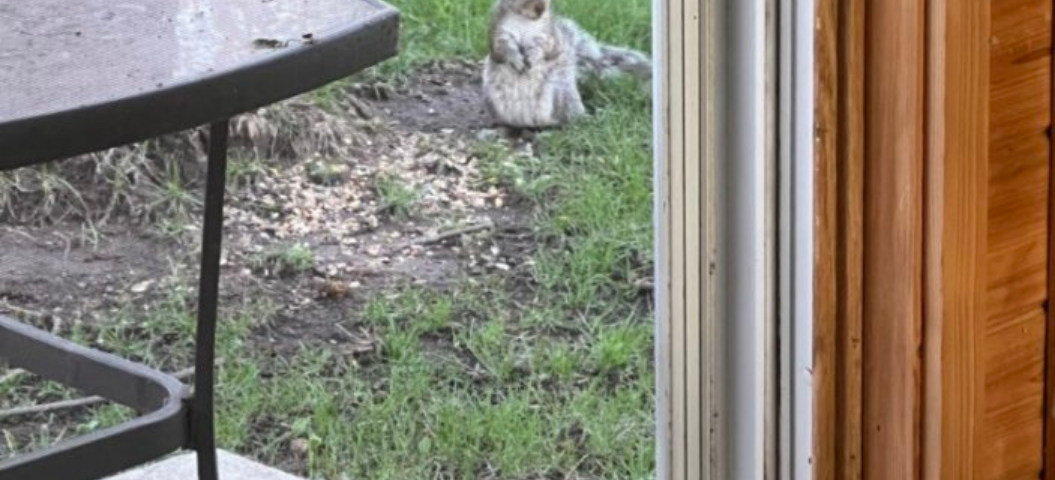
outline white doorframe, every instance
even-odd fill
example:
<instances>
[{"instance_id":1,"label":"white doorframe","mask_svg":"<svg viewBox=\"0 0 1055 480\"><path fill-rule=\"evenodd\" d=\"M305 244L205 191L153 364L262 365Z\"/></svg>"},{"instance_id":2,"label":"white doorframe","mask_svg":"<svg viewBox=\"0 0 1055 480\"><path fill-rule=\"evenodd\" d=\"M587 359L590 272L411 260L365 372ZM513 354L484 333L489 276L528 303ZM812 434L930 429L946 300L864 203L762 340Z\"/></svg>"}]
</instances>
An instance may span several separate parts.
<instances>
[{"instance_id":1,"label":"white doorframe","mask_svg":"<svg viewBox=\"0 0 1055 480\"><path fill-rule=\"evenodd\" d=\"M780 37L780 168L780 268L781 370L780 435L781 479L808 480L813 478L813 401L814 249L814 212L815 72L814 64L815 8L813 0L791 0L782 2Z\"/></svg>"},{"instance_id":2,"label":"white doorframe","mask_svg":"<svg viewBox=\"0 0 1055 480\"><path fill-rule=\"evenodd\" d=\"M733 0L726 4L725 33L726 43L720 56L724 78L719 87L724 101L718 113L723 130L719 137L726 145L719 161L719 214L720 262L726 265L722 275L719 311L728 333L727 401L729 406L726 417L729 440L729 479L763 480L765 476L767 435L766 412L774 406L765 404L770 387L766 376L773 373L766 361L772 356L766 340L773 326L772 304L767 297L775 268L766 261L773 257L768 250L776 245L768 236L772 231L767 222L773 218L769 180L775 163L766 155L773 153L767 148L772 134L769 121L774 95L766 88L772 84L768 80L768 9L766 0Z\"/></svg>"},{"instance_id":3,"label":"white doorframe","mask_svg":"<svg viewBox=\"0 0 1055 480\"><path fill-rule=\"evenodd\" d=\"M719 480L810 479L812 446L813 168L813 0L658 0L654 2L656 291L657 477L662 480Z\"/></svg>"}]
</instances>

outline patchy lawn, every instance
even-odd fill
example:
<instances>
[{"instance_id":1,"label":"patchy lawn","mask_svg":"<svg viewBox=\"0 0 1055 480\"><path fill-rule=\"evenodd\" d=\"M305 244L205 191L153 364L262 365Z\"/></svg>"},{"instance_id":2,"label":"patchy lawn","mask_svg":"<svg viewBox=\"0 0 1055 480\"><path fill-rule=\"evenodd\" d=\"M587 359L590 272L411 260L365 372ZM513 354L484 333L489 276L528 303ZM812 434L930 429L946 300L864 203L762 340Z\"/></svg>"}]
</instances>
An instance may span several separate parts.
<instances>
[{"instance_id":1,"label":"patchy lawn","mask_svg":"<svg viewBox=\"0 0 1055 480\"><path fill-rule=\"evenodd\" d=\"M500 479L563 478L645 479L653 473L653 387L651 299L651 121L648 95L630 81L589 84L585 92L592 118L569 129L544 133L528 143L497 138L479 101L479 59L483 57L489 0L397 0L405 16L403 55L382 67L242 119L236 125L237 152L232 159L220 340L220 445L304 476L322 479ZM0 310L85 343L174 372L191 365L197 230L202 174L200 138L192 132L42 168L0 174ZM129 414L119 407L102 405L0 419L0 458L118 422ZM603 39L642 48L649 44L649 1L559 0L557 5ZM27 376L0 370L0 410L80 396Z\"/></svg>"}]
</instances>

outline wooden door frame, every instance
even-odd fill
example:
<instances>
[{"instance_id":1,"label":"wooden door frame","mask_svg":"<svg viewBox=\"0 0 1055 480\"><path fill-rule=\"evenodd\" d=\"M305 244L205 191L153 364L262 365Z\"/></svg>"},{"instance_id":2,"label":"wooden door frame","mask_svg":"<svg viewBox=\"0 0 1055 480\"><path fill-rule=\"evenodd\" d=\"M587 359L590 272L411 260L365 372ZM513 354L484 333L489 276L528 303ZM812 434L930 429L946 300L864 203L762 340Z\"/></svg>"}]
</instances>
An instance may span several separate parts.
<instances>
[{"instance_id":1,"label":"wooden door frame","mask_svg":"<svg viewBox=\"0 0 1055 480\"><path fill-rule=\"evenodd\" d=\"M980 456L975 444L979 434L977 420L982 418L984 387L982 344L986 315L985 301L987 289L986 260L988 223L989 121L991 3L985 0L930 0L929 38L928 119L926 282L925 373L922 471L925 479L974 478Z\"/></svg>"},{"instance_id":2,"label":"wooden door frame","mask_svg":"<svg viewBox=\"0 0 1055 480\"><path fill-rule=\"evenodd\" d=\"M816 216L815 253L814 395L815 411L834 413L816 416L813 454L816 479L860 479L862 474L862 375L863 371L862 328L863 219L864 110L865 0L817 0L817 35L815 41L816 96L815 207Z\"/></svg>"},{"instance_id":3,"label":"wooden door frame","mask_svg":"<svg viewBox=\"0 0 1055 480\"><path fill-rule=\"evenodd\" d=\"M817 83L818 148L815 162L817 174L816 339L818 368L816 410L837 412L832 423L817 423L815 454L818 479L882 478L971 479L977 459L974 442L983 392L979 350L984 319L988 157L989 3L975 0L818 0Z\"/></svg>"},{"instance_id":4,"label":"wooden door frame","mask_svg":"<svg viewBox=\"0 0 1055 480\"><path fill-rule=\"evenodd\" d=\"M1052 122L1049 126L1048 135L1051 149L1049 169L1048 261L1048 290L1046 342L1044 417L1044 470L1049 477L1055 470L1055 307L1055 239L1055 68L1052 68ZM1053 15L1053 51L1055 51L1055 15Z\"/></svg>"},{"instance_id":5,"label":"wooden door frame","mask_svg":"<svg viewBox=\"0 0 1055 480\"><path fill-rule=\"evenodd\" d=\"M984 333L986 284L985 257L989 216L990 65L991 3L986 1L956 0L932 0L932 15L928 23L932 32L927 44L931 56L928 79L929 97L927 182L926 327L924 337L925 386L922 471L927 479L952 478L973 479L980 457L976 445L979 434L977 420L982 419L984 387L982 343Z\"/></svg>"}]
</instances>

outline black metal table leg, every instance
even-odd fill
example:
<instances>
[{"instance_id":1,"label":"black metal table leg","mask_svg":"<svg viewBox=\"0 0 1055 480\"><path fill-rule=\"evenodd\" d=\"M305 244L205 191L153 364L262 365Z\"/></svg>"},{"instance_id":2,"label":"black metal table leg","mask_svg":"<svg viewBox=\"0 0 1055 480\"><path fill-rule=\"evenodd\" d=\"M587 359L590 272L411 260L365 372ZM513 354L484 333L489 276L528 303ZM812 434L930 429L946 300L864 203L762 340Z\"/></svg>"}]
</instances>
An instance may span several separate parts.
<instances>
[{"instance_id":1,"label":"black metal table leg","mask_svg":"<svg viewBox=\"0 0 1055 480\"><path fill-rule=\"evenodd\" d=\"M216 333L224 203L225 191L229 120L224 120L212 124L210 129L207 179L199 293L199 304L196 347L196 367L192 425L193 446L197 453L198 473L199 480L218 480L215 438L214 388Z\"/></svg>"}]
</instances>

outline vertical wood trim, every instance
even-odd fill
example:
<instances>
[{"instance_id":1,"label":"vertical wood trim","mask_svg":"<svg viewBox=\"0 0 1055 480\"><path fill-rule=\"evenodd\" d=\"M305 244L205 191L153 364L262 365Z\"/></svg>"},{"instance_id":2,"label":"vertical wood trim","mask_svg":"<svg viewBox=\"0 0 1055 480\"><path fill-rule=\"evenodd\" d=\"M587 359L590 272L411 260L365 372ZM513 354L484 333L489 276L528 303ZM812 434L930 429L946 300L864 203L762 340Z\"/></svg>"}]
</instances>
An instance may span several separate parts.
<instances>
[{"instance_id":1,"label":"vertical wood trim","mask_svg":"<svg viewBox=\"0 0 1055 480\"><path fill-rule=\"evenodd\" d=\"M983 453L977 450L980 422L984 417L983 339L985 334L987 277L985 272L988 222L990 33L991 27L990 0L930 0L928 96L927 228L926 250L925 401L923 474L925 479L973 480Z\"/></svg>"},{"instance_id":2,"label":"vertical wood trim","mask_svg":"<svg viewBox=\"0 0 1055 480\"><path fill-rule=\"evenodd\" d=\"M863 181L864 131L863 127L865 26L863 0L817 0L817 116L818 145L816 157L817 224L815 319L815 412L835 412L817 417L814 453L817 479L860 480L862 452L862 363Z\"/></svg>"},{"instance_id":3,"label":"vertical wood trim","mask_svg":"<svg viewBox=\"0 0 1055 480\"><path fill-rule=\"evenodd\" d=\"M942 353L942 314L944 303L941 299L943 278L942 271L943 208L945 204L943 192L946 146L944 141L946 97L946 30L947 0L927 0L927 156L925 188L925 266L923 392L923 407L921 475L922 480L940 480L942 470Z\"/></svg>"},{"instance_id":4,"label":"vertical wood trim","mask_svg":"<svg viewBox=\"0 0 1055 480\"><path fill-rule=\"evenodd\" d=\"M816 347L817 411L834 411L834 425L818 417L815 448L818 479L882 478L971 479L981 454L975 451L976 424L982 417L983 376L978 364L985 317L985 257L987 224L990 0L944 0L873 2L866 9L861 0L818 0L817 74L818 84Z\"/></svg>"},{"instance_id":5,"label":"vertical wood trim","mask_svg":"<svg viewBox=\"0 0 1055 480\"><path fill-rule=\"evenodd\" d=\"M821 367L814 374L816 385L816 412L836 412L825 419L817 417L815 456L818 478L861 479L861 389L862 385L861 310L863 186L864 10L862 0L817 0L818 33L817 38L817 114L818 146L816 162L817 184L816 335L816 366Z\"/></svg>"},{"instance_id":6,"label":"vertical wood trim","mask_svg":"<svg viewBox=\"0 0 1055 480\"><path fill-rule=\"evenodd\" d=\"M839 114L838 14L840 9L837 0L819 0L816 5L815 67L816 93L815 119L817 134L814 171L815 187L814 313L814 353L813 367L814 399L814 430L816 434L814 442L814 477L818 480L836 480L837 465L836 428L837 416L821 413L837 411L837 382L835 365L839 361L836 350L837 315L839 300L837 294L837 252L840 234L837 215L838 191L837 166L839 162L838 144L843 135Z\"/></svg>"},{"instance_id":7,"label":"vertical wood trim","mask_svg":"<svg viewBox=\"0 0 1055 480\"><path fill-rule=\"evenodd\" d=\"M862 346L863 326L863 264L864 172L865 38L865 8L863 0L845 0L840 2L839 19L839 78L838 89L840 142L838 148L838 229L840 237L837 249L837 381L838 385L836 416L839 425L836 433L837 459L837 477L841 480L858 480L862 478L862 422L863 354Z\"/></svg>"},{"instance_id":8,"label":"vertical wood trim","mask_svg":"<svg viewBox=\"0 0 1055 480\"><path fill-rule=\"evenodd\" d=\"M924 67L924 2L917 0L885 0L867 3L866 106L864 264L867 280L864 284L864 452L864 477L870 479L913 479L919 474L920 368L922 297L922 246Z\"/></svg>"},{"instance_id":9,"label":"vertical wood trim","mask_svg":"<svg viewBox=\"0 0 1055 480\"><path fill-rule=\"evenodd\" d=\"M1044 470L1046 478L1051 478L1055 469L1055 310L1052 305L1055 300L1055 230L1055 182L1055 141L1053 141L1053 132L1055 132L1055 91L1052 96L1052 123L1049 124L1048 133L1051 148L1049 156L1049 215L1047 228L1048 236L1048 291L1047 302L1045 306L1047 318L1045 365L1045 394L1043 418L1044 428ZM1055 90L1055 68L1052 68L1052 88ZM1053 34L1053 43L1052 48L1055 52L1055 34ZM1053 30L1055 30L1055 16L1053 16Z\"/></svg>"}]
</instances>

